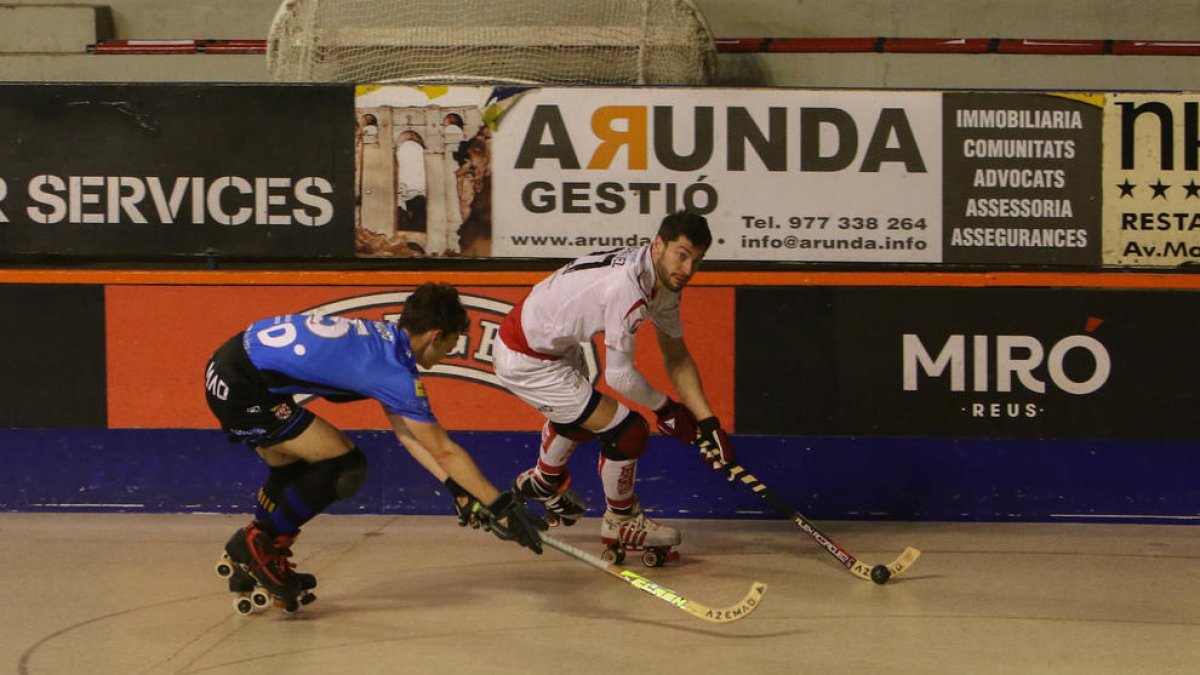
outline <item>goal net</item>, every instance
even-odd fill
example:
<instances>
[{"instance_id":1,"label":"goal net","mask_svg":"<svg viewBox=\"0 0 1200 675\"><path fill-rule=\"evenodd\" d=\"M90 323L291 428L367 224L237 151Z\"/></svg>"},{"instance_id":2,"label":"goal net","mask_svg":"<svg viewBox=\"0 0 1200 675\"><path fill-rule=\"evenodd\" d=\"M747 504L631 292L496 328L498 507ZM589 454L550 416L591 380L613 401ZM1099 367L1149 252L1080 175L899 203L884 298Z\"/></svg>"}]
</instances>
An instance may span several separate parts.
<instances>
[{"instance_id":1,"label":"goal net","mask_svg":"<svg viewBox=\"0 0 1200 675\"><path fill-rule=\"evenodd\" d=\"M406 82L462 84L517 83L556 85L587 84L709 84L715 75L716 53L712 36L698 10L687 0L284 0L274 18L268 38L268 66L276 81L377 83Z\"/></svg>"}]
</instances>

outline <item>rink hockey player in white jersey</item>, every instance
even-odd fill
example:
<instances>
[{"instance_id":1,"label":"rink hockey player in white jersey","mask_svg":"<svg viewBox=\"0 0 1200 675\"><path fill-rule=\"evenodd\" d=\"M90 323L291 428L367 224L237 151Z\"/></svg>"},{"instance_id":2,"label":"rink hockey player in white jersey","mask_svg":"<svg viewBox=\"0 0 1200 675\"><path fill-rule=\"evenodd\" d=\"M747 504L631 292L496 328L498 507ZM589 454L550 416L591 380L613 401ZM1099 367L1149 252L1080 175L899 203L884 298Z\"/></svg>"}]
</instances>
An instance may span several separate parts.
<instances>
[{"instance_id":1,"label":"rink hockey player in white jersey","mask_svg":"<svg viewBox=\"0 0 1200 675\"><path fill-rule=\"evenodd\" d=\"M734 462L733 448L705 396L699 371L685 343L679 313L681 292L694 275L713 239L705 217L684 211L666 215L652 243L639 247L619 248L579 257L537 284L510 312L501 326L495 350L495 372L507 389L545 415L537 464L517 477L514 488L522 496L545 503L548 519L570 526L586 512L586 506L571 488L567 461L579 444L597 438L600 442L599 468L606 504L601 530L605 560L621 563L627 550L643 552L643 563L655 567L674 555L681 538L678 531L646 517L635 492L636 464L648 444L648 421L621 402L595 390L588 379L581 345L603 332L606 352L605 381L621 396L655 412L658 431L700 448L702 460L711 465ZM636 333L647 319L655 326L666 369L680 401L652 387L633 365Z\"/></svg>"}]
</instances>

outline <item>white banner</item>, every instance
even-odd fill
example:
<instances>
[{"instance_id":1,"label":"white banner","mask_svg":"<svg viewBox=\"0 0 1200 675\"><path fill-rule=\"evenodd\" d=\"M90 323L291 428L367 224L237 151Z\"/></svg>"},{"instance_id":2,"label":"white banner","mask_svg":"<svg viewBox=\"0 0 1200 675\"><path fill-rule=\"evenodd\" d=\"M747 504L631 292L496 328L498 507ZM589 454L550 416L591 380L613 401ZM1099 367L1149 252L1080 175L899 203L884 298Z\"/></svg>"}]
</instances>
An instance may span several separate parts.
<instances>
[{"instance_id":1,"label":"white banner","mask_svg":"<svg viewBox=\"0 0 1200 675\"><path fill-rule=\"evenodd\" d=\"M942 257L942 94L938 92L558 88L526 91L502 116L492 139L492 255L508 257L571 257L600 249L649 241L665 213L686 207L705 214L715 234L709 260L900 262L940 262Z\"/></svg>"}]
</instances>

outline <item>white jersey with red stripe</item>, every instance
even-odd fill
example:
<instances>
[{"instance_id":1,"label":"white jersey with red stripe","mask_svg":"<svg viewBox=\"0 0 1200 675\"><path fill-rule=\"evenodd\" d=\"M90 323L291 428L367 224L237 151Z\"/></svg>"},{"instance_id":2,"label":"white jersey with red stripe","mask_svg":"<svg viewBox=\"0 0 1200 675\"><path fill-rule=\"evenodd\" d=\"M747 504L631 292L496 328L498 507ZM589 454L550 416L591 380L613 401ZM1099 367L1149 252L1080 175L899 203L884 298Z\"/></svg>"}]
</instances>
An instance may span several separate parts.
<instances>
[{"instance_id":1,"label":"white jersey with red stripe","mask_svg":"<svg viewBox=\"0 0 1200 675\"><path fill-rule=\"evenodd\" d=\"M663 333L674 338L682 337L683 331L679 316L680 293L656 287L656 274L650 252L650 245L597 252L578 258L534 286L520 310L521 327L526 345L533 351L548 356L564 355L575 345L603 332L605 347L633 354L638 329L647 318Z\"/></svg>"}]
</instances>

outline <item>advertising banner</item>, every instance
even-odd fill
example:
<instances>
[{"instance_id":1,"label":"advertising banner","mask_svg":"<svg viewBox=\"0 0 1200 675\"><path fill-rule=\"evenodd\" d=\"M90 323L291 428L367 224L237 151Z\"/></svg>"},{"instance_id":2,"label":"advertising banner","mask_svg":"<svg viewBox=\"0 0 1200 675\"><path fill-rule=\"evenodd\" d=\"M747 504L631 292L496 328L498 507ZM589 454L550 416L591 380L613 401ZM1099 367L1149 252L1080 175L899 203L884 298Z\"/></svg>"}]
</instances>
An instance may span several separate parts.
<instances>
[{"instance_id":1,"label":"advertising banner","mask_svg":"<svg viewBox=\"0 0 1200 675\"><path fill-rule=\"evenodd\" d=\"M379 86L357 89L358 253L367 256L451 255L542 258L573 257L602 249L648 242L664 214L686 208L706 215L715 235L707 259L822 262L1100 265L1101 255L1103 95L1007 92L757 89L613 88L468 88Z\"/></svg>"},{"instance_id":2,"label":"advertising banner","mask_svg":"<svg viewBox=\"0 0 1200 675\"><path fill-rule=\"evenodd\" d=\"M1104 97L1029 93L962 93L944 93L945 173L944 191L945 237L943 263L1099 265L1101 244L1101 133Z\"/></svg>"},{"instance_id":3,"label":"advertising banner","mask_svg":"<svg viewBox=\"0 0 1200 675\"><path fill-rule=\"evenodd\" d=\"M205 256L308 259L353 255L353 212L352 89L342 86L143 84L99 84L77 85L0 84L0 254L15 255L119 256L126 257Z\"/></svg>"},{"instance_id":4,"label":"advertising banner","mask_svg":"<svg viewBox=\"0 0 1200 675\"><path fill-rule=\"evenodd\" d=\"M1200 313L1200 293L1183 291L1154 293L1122 290L959 288L841 288L739 288L737 299L738 384L736 397L740 433L1030 439L1097 439L1183 440L1195 438L1194 412L1200 404L1200 390L1188 384L1200 376L1194 337L1180 320ZM781 336L769 350L748 336L765 334Z\"/></svg>"},{"instance_id":5,"label":"advertising banner","mask_svg":"<svg viewBox=\"0 0 1200 675\"><path fill-rule=\"evenodd\" d=\"M1105 113L1104 164L1105 168L1104 231L1104 263L1135 267L1161 267L1200 263L1200 147L1200 96L1193 94L1123 94L1112 94Z\"/></svg>"},{"instance_id":6,"label":"advertising banner","mask_svg":"<svg viewBox=\"0 0 1200 675\"><path fill-rule=\"evenodd\" d=\"M286 313L317 313L376 319L396 319L411 288L346 288L306 286L273 287L225 286L107 286L106 299L108 426L115 428L216 428L216 423L204 399L204 368L213 351L227 339L259 318ZM509 430L538 431L545 420L538 412L509 393L494 378L491 355L501 320L529 289L522 287L460 287L460 295L471 319L471 328L447 359L423 376L435 414L446 428L479 431ZM732 432L735 419L733 407L733 288L695 288L686 290L680 313L690 351L700 367L710 401ZM340 404L317 400L310 407L343 429L382 429L388 425L378 403L368 401ZM636 362L653 386L672 392L651 327L638 340ZM603 368L603 349L594 345L588 360L594 378Z\"/></svg>"},{"instance_id":7,"label":"advertising banner","mask_svg":"<svg viewBox=\"0 0 1200 675\"><path fill-rule=\"evenodd\" d=\"M685 207L706 215L714 231L708 260L882 264L1172 267L1200 261L1200 150L1200 100L1188 93L1097 93L679 88L574 88L304 85L149 84L0 84L0 257L50 256L143 258L194 257L306 260L363 257L563 258L650 241L663 215Z\"/></svg>"},{"instance_id":8,"label":"advertising banner","mask_svg":"<svg viewBox=\"0 0 1200 675\"><path fill-rule=\"evenodd\" d=\"M505 256L577 255L602 248L640 242L652 236L663 214L685 208L705 214L715 233L710 259L902 262L938 262L941 258L941 96L933 92L647 89L542 90L527 93L503 115L493 143L494 253Z\"/></svg>"}]
</instances>

